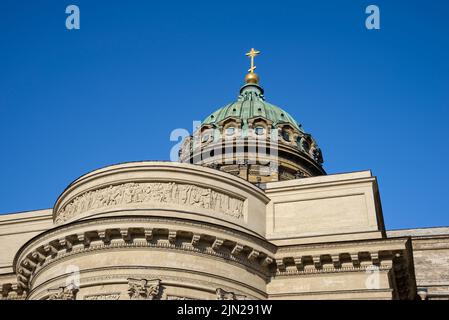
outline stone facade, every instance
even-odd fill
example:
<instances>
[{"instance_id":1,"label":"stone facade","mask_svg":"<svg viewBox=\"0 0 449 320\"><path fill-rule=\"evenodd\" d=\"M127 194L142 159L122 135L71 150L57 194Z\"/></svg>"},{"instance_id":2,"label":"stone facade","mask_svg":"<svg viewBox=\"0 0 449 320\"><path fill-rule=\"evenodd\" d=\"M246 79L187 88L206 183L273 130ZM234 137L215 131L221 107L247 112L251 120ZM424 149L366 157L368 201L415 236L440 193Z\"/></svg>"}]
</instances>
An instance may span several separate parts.
<instances>
[{"instance_id":1,"label":"stone facade","mask_svg":"<svg viewBox=\"0 0 449 320\"><path fill-rule=\"evenodd\" d=\"M448 284L444 279L449 237L447 230L441 229L439 234L416 235L412 232L385 232L376 180L369 171L267 183L258 187L236 176L214 169L188 164L164 162L136 162L107 167L92 172L74 181L58 198L53 209L0 216L0 291L2 299L109 300L170 300L215 299L227 300L268 299L396 299L443 298Z\"/></svg>"}]
</instances>

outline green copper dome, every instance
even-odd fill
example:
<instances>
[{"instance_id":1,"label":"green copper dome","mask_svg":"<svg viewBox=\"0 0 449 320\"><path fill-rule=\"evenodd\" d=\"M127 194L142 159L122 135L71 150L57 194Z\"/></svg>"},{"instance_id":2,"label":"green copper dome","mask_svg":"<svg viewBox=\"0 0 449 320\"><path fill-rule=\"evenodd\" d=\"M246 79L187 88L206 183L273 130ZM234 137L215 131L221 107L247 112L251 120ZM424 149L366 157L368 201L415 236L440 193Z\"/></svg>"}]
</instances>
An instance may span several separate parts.
<instances>
[{"instance_id":1,"label":"green copper dome","mask_svg":"<svg viewBox=\"0 0 449 320\"><path fill-rule=\"evenodd\" d=\"M254 73L249 73L245 78L246 83L241 89L237 100L215 111L206 118L191 136L185 138L179 152L180 162L197 164L213 168L236 175L253 183L258 183L287 180L321 175L326 174L322 167L323 159L321 151L312 135L305 132L302 127L292 116L282 109L265 101L262 87L258 85L259 77Z\"/></svg>"},{"instance_id":2,"label":"green copper dome","mask_svg":"<svg viewBox=\"0 0 449 320\"><path fill-rule=\"evenodd\" d=\"M202 125L215 125L228 118L239 118L242 122L242 126L246 127L249 119L260 117L269 120L273 126L283 123L287 123L302 132L303 132L301 125L296 122L292 116L282 109L265 101L262 88L256 84L247 84L242 87L237 101L229 104L217 110L207 117L202 123Z\"/></svg>"}]
</instances>

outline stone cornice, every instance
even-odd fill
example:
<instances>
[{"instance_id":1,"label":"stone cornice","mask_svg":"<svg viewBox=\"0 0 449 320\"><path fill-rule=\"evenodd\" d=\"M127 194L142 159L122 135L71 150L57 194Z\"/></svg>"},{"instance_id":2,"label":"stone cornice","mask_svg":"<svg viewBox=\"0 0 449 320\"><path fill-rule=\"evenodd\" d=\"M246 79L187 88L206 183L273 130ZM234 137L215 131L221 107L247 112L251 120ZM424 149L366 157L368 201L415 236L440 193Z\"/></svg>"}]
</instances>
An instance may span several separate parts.
<instances>
[{"instance_id":1,"label":"stone cornice","mask_svg":"<svg viewBox=\"0 0 449 320\"><path fill-rule=\"evenodd\" d=\"M325 243L305 244L297 245L279 246L277 252L278 255L290 252L310 250L324 249L326 252L330 248L355 247L360 246L364 248L368 246L372 246L376 247L380 245L386 246L393 246L399 249L403 248L411 242L410 237L402 237L398 238L387 238L371 240L363 240L343 241L339 242Z\"/></svg>"},{"instance_id":2,"label":"stone cornice","mask_svg":"<svg viewBox=\"0 0 449 320\"><path fill-rule=\"evenodd\" d=\"M294 192L298 190L305 190L303 189L309 190L314 188L318 188L340 186L349 185L354 186L355 184L370 183L377 183L375 177L368 177L366 178L357 178L345 180L337 181L326 181L324 182L318 181L314 183L307 184L303 184L280 186L273 186L265 187L264 189L267 195L274 193L281 192L285 193L286 192ZM310 178L302 178L305 179L312 179L316 177ZM300 180L302 179L297 179Z\"/></svg>"},{"instance_id":3,"label":"stone cornice","mask_svg":"<svg viewBox=\"0 0 449 320\"><path fill-rule=\"evenodd\" d=\"M445 250L449 249L449 237L445 236L437 236L433 237L417 237L419 238L412 237L412 243L414 250L424 251L429 250Z\"/></svg>"},{"instance_id":4,"label":"stone cornice","mask_svg":"<svg viewBox=\"0 0 449 320\"><path fill-rule=\"evenodd\" d=\"M182 251L194 255L206 255L218 259L223 259L230 263L234 263L237 265L243 265L263 277L267 277L267 271L262 268L262 263L250 263L253 261L246 259L245 255L240 256L229 254L228 252L215 250L209 248L202 250L194 247L190 247L186 245L182 246L166 243L159 244L131 243L124 243L120 244L103 245L95 245L88 248L74 250L66 253L58 254L56 257L41 264L30 273L30 275L36 276L47 267L51 266L52 262L62 261L75 255L80 256L88 254L96 251L111 250L144 249L162 250L163 251L171 250Z\"/></svg>"},{"instance_id":5,"label":"stone cornice","mask_svg":"<svg viewBox=\"0 0 449 320\"><path fill-rule=\"evenodd\" d=\"M315 268L306 270L305 269L301 270L289 270L281 271L278 269L273 276L273 278L283 277L298 276L312 276L322 274L338 273L359 272L366 272L372 268L373 264L367 264L363 266L359 266L339 267L340 268L332 267L327 267L320 269ZM381 271L387 271L391 270L392 265L377 266L376 270Z\"/></svg>"},{"instance_id":6,"label":"stone cornice","mask_svg":"<svg viewBox=\"0 0 449 320\"><path fill-rule=\"evenodd\" d=\"M223 259L229 262L240 264L262 275L267 275L267 261L273 262L270 252L262 248L254 248L250 246L250 242L240 243L226 237L218 238L214 235L209 235L206 230L200 234L193 233L174 226L169 229L161 229L160 226L154 228L131 226L118 226L106 227L102 229L89 229L79 232L64 234L59 237L46 235L46 239L35 239L36 244L23 247L15 264L19 284L27 288L31 278L41 269L54 262L67 257L100 250L113 249L132 249L147 248L161 250L181 250L193 254L201 254ZM216 245L218 240L221 245ZM153 241L154 236L158 239Z\"/></svg>"},{"instance_id":7,"label":"stone cornice","mask_svg":"<svg viewBox=\"0 0 449 320\"><path fill-rule=\"evenodd\" d=\"M52 217L52 209L45 209L43 210L39 210L20 213L16 213L10 214L0 215L0 227L4 227L8 226L12 224L25 223L40 221L45 221Z\"/></svg>"},{"instance_id":8,"label":"stone cornice","mask_svg":"<svg viewBox=\"0 0 449 320\"><path fill-rule=\"evenodd\" d=\"M192 220L163 217L143 217L127 216L129 217L100 218L76 222L56 227L36 236L23 245L16 254L13 265L14 265L14 272L16 272L17 261L21 260L22 253L25 248L36 246L36 243L48 241L56 237L66 237L65 233L72 233L74 229L78 229L82 227L96 227L92 229L101 229L101 224L115 224L152 223L174 223L177 225L188 227L196 227L205 228L213 232L225 234L229 237L237 237L246 242L251 242L258 246L265 248L267 252L274 252L277 247L261 238L230 228L208 223ZM195 240L195 235L191 238Z\"/></svg>"}]
</instances>

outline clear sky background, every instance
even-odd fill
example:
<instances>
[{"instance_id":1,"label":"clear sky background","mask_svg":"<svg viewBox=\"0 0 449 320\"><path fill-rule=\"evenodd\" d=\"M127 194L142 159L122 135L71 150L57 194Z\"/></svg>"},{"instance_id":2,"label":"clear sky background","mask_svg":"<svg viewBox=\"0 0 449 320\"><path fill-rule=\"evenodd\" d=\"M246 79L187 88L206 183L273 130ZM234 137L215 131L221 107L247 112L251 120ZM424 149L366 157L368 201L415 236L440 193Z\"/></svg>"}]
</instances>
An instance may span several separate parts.
<instances>
[{"instance_id":1,"label":"clear sky background","mask_svg":"<svg viewBox=\"0 0 449 320\"><path fill-rule=\"evenodd\" d=\"M97 0L43 1L0 0L0 212L4 213L52 207L57 197L72 180L94 169L111 164L130 161L167 159L175 142L170 141L170 133L177 128L191 129L193 120L202 120L213 111L236 98L248 66L245 54L252 46L263 52L255 62L267 100L285 109L315 137L324 153L326 172L335 173L371 169L378 178L387 229L449 225L449 0L329 1L101 1ZM70 4L77 4L81 11L81 30L70 31L65 28L65 7ZM381 12L381 30L367 30L365 8L370 4L379 5Z\"/></svg>"}]
</instances>

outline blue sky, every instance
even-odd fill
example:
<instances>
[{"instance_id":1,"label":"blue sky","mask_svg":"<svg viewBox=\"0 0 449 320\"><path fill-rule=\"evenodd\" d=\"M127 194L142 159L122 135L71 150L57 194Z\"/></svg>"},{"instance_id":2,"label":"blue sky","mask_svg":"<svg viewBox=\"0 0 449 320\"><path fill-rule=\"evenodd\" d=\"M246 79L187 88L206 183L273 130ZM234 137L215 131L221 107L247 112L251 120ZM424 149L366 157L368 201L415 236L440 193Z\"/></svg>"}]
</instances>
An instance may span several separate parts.
<instances>
[{"instance_id":1,"label":"blue sky","mask_svg":"<svg viewBox=\"0 0 449 320\"><path fill-rule=\"evenodd\" d=\"M285 109L315 137L324 153L326 172L335 173L371 169L378 178L387 229L449 225L449 165L449 18L449 2L444 0L418 1L209 1L42 1L1 0L0 8L0 212L5 213L51 207L64 188L77 177L99 167L126 161L167 159L175 142L170 141L170 132L178 127L191 130L192 120L201 120L214 110L236 98L249 64L244 54L252 46L262 51L256 62L267 100ZM81 29L69 31L65 27L65 7L70 4L78 5L81 12ZM365 29L365 8L370 4L379 5L381 13L381 30Z\"/></svg>"}]
</instances>

